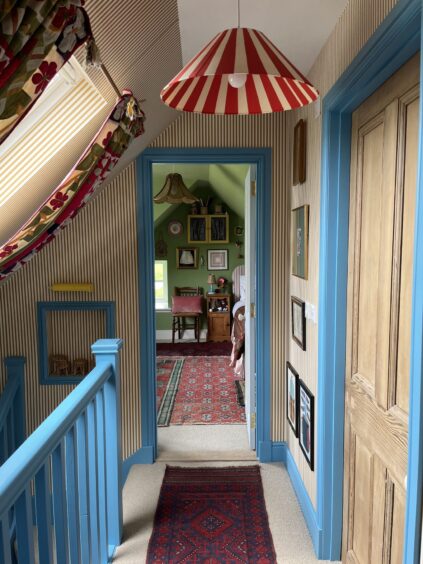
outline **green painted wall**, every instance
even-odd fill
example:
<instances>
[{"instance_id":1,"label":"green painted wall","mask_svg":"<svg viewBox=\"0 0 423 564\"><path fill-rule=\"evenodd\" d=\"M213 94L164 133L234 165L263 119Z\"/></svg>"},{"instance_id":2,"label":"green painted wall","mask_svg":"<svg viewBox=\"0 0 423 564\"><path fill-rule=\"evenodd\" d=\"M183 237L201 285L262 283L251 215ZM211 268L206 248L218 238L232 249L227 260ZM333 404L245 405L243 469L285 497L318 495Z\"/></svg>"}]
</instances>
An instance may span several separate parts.
<instances>
[{"instance_id":1,"label":"green painted wall","mask_svg":"<svg viewBox=\"0 0 423 564\"><path fill-rule=\"evenodd\" d=\"M204 244L188 245L187 238L187 217L192 206L181 204L167 217L155 227L155 240L162 239L166 242L167 246L169 301L171 305L171 298L175 286L201 286L205 295L208 290L207 278L209 273L207 266L207 249L228 249L228 270L222 271L211 271L217 278L222 276L231 281L232 272L235 267L244 263L245 258L238 258L239 253L244 254L244 246L239 250L234 243L239 238L244 244L244 237L235 237L235 226L244 226L244 219L225 206L229 213L229 244ZM176 247L192 246L198 248L199 258L199 264L197 269L181 270L176 268ZM172 317L170 312L156 312L156 330L171 330ZM179 237L168 236L167 227L170 220L180 220L184 227L184 233ZM209 186L199 187L196 192L199 197L211 196L214 201L222 201ZM206 328L207 324L206 315L204 315L202 327ZM202 256L204 261L204 266L200 267ZM155 207L163 204L154 204ZM213 212L213 203L211 208Z\"/></svg>"},{"instance_id":2,"label":"green painted wall","mask_svg":"<svg viewBox=\"0 0 423 564\"><path fill-rule=\"evenodd\" d=\"M153 195L159 193L164 184L167 174L173 171L181 174L188 189L197 195L198 186L205 185L211 185L215 191L219 199L226 202L227 206L241 217L244 217L244 199L245 179L250 165L242 164L203 164L181 163L177 165L159 163L155 163L152 168L153 190ZM165 219L171 217L177 206L166 204L155 205L153 210L155 225Z\"/></svg>"}]
</instances>

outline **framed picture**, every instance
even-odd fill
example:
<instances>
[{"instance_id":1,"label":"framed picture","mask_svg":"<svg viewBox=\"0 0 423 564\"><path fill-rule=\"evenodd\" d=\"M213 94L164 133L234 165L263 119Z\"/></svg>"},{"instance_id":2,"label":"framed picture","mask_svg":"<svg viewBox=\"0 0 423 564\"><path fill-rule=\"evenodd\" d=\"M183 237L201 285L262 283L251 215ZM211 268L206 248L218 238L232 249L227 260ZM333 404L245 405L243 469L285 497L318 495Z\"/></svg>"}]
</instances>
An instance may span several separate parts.
<instances>
[{"instance_id":1,"label":"framed picture","mask_svg":"<svg viewBox=\"0 0 423 564\"><path fill-rule=\"evenodd\" d=\"M314 470L314 397L303 381L300 379L299 386L299 421L298 425L299 439L299 443L305 457L311 469Z\"/></svg>"},{"instance_id":2,"label":"framed picture","mask_svg":"<svg viewBox=\"0 0 423 564\"><path fill-rule=\"evenodd\" d=\"M294 129L293 163L293 185L304 183L306 179L306 123L303 119L299 120Z\"/></svg>"},{"instance_id":3,"label":"framed picture","mask_svg":"<svg viewBox=\"0 0 423 564\"><path fill-rule=\"evenodd\" d=\"M198 269L198 249L194 247L177 247L176 250L176 263L177 269Z\"/></svg>"},{"instance_id":4,"label":"framed picture","mask_svg":"<svg viewBox=\"0 0 423 564\"><path fill-rule=\"evenodd\" d=\"M228 250L208 250L208 270L228 270Z\"/></svg>"},{"instance_id":5,"label":"framed picture","mask_svg":"<svg viewBox=\"0 0 423 564\"><path fill-rule=\"evenodd\" d=\"M175 220L171 220L168 224L168 234L173 237L178 237L182 235L183 231L183 224L179 221Z\"/></svg>"},{"instance_id":6,"label":"framed picture","mask_svg":"<svg viewBox=\"0 0 423 564\"><path fill-rule=\"evenodd\" d=\"M286 396L287 400L286 411L288 421L296 437L298 437L298 413L299 395L298 391L299 387L299 375L288 361L286 364Z\"/></svg>"},{"instance_id":7,"label":"framed picture","mask_svg":"<svg viewBox=\"0 0 423 564\"><path fill-rule=\"evenodd\" d=\"M306 350L306 331L305 308L305 302L291 295L291 322L292 320L291 329L292 339L303 349L301 350Z\"/></svg>"},{"instance_id":8,"label":"framed picture","mask_svg":"<svg viewBox=\"0 0 423 564\"><path fill-rule=\"evenodd\" d=\"M234 232L235 236L240 237L242 237L244 234L244 227L240 226L236 226L234 229Z\"/></svg>"},{"instance_id":9,"label":"framed picture","mask_svg":"<svg viewBox=\"0 0 423 564\"><path fill-rule=\"evenodd\" d=\"M291 243L292 265L292 274L303 279L308 279L308 249L309 227L309 205L303 205L291 211L291 222L292 226L291 231Z\"/></svg>"}]
</instances>

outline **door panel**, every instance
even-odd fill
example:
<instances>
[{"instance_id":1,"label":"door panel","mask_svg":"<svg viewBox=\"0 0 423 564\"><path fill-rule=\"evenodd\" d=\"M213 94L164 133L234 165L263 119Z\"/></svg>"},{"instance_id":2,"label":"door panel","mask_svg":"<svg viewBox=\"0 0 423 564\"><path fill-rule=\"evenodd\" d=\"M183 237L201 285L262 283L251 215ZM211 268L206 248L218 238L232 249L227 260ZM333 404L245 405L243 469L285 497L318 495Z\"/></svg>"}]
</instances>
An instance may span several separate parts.
<instances>
[{"instance_id":1,"label":"door panel","mask_svg":"<svg viewBox=\"0 0 423 564\"><path fill-rule=\"evenodd\" d=\"M256 404L256 326L255 309L252 312L252 306L255 308L256 298L256 196L252 194L251 184L256 181L256 169L255 165L251 165L245 180L245 222L246 228L245 251L246 297L245 313L246 317L245 322L245 407L249 444L251 449L256 450L256 426L255 422Z\"/></svg>"},{"instance_id":2,"label":"door panel","mask_svg":"<svg viewBox=\"0 0 423 564\"><path fill-rule=\"evenodd\" d=\"M414 242L415 189L417 170L417 144L413 141L418 138L418 127L419 105L418 95L413 101L408 104L403 103L402 118L405 122L405 145L403 149L405 153L404 161L405 163L403 204L402 241L400 279L399 312L398 347L397 374L395 399L394 403L408 414L410 358L411 328L409 321L411 317L412 279L412 271ZM413 91L411 95L417 95Z\"/></svg>"},{"instance_id":3,"label":"door panel","mask_svg":"<svg viewBox=\"0 0 423 564\"><path fill-rule=\"evenodd\" d=\"M345 459L343 561L359 564L402 562L407 467L409 371L409 360L411 321L411 291L413 259L417 148L417 134L419 103L418 78L419 61L417 55L354 112L352 126L349 257L345 420Z\"/></svg>"}]
</instances>

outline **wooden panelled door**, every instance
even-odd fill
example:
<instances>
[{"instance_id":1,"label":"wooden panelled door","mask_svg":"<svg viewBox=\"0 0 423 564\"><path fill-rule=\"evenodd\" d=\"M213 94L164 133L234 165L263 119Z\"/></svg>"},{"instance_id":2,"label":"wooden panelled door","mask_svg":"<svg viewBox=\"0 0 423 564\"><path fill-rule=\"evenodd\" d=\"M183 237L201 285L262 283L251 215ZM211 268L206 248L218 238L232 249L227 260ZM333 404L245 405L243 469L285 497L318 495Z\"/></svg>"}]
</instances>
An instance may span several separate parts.
<instances>
[{"instance_id":1,"label":"wooden panelled door","mask_svg":"<svg viewBox=\"0 0 423 564\"><path fill-rule=\"evenodd\" d=\"M412 283L419 107L419 59L416 55L354 112L352 124L351 175L346 376L343 561L361 564L402 563L407 472L407 460Z\"/></svg>"}]
</instances>

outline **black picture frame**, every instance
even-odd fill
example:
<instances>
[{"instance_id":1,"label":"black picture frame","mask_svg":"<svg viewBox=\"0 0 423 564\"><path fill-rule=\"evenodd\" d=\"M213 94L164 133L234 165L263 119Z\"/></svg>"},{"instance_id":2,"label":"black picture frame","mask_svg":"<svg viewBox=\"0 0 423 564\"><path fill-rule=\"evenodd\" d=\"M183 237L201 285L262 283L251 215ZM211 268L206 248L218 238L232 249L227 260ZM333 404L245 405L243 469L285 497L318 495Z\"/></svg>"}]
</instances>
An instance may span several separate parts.
<instances>
[{"instance_id":1,"label":"black picture frame","mask_svg":"<svg viewBox=\"0 0 423 564\"><path fill-rule=\"evenodd\" d=\"M298 345L302 350L306 351L306 329L305 306L305 302L295 296L291 296L291 334L292 338ZM300 323L300 327L297 327L298 323Z\"/></svg>"},{"instance_id":2,"label":"black picture frame","mask_svg":"<svg viewBox=\"0 0 423 564\"><path fill-rule=\"evenodd\" d=\"M311 470L314 471L314 396L304 382L300 379L299 384L298 433L298 438L300 447Z\"/></svg>"},{"instance_id":3,"label":"black picture frame","mask_svg":"<svg viewBox=\"0 0 423 564\"><path fill-rule=\"evenodd\" d=\"M299 411L299 375L288 360L286 363L286 416L289 424L296 437L298 437ZM295 393L295 397L292 399L291 393L293 389Z\"/></svg>"}]
</instances>

